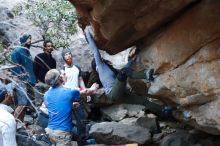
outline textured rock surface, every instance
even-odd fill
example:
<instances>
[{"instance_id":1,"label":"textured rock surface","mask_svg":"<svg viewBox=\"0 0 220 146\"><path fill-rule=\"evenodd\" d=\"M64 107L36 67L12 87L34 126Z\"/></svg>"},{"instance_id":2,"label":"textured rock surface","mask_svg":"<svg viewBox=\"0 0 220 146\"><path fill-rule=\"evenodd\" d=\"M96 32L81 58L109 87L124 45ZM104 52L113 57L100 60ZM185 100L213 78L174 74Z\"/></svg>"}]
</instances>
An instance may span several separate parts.
<instances>
[{"instance_id":1,"label":"textured rock surface","mask_svg":"<svg viewBox=\"0 0 220 146\"><path fill-rule=\"evenodd\" d=\"M101 110L104 116L108 119L112 121L119 121L125 118L126 117L139 117L144 116L144 109L145 107L141 105L122 104L118 104L120 105L114 105L106 107L103 107Z\"/></svg>"},{"instance_id":2,"label":"textured rock surface","mask_svg":"<svg viewBox=\"0 0 220 146\"><path fill-rule=\"evenodd\" d=\"M89 132L92 136L96 139L97 143L101 143L110 145L115 144L135 143L142 144L142 145L150 141L150 134L148 130L148 129L141 127L136 126L132 126L130 125L128 129L128 125L114 122L101 122L103 123L99 123L92 126Z\"/></svg>"},{"instance_id":3,"label":"textured rock surface","mask_svg":"<svg viewBox=\"0 0 220 146\"><path fill-rule=\"evenodd\" d=\"M88 21L92 22L92 24L95 30L99 44L103 47L110 53L114 54L130 46L137 41L147 35L154 30L159 26L169 21L174 15L182 10L195 0L161 0L163 1L155 0L156 1L142 0L138 1L132 0L110 0L106 1L86 0L81 1L75 0L68 0L75 5L78 12L80 16L80 23L83 27L88 24Z\"/></svg>"},{"instance_id":4,"label":"textured rock surface","mask_svg":"<svg viewBox=\"0 0 220 146\"><path fill-rule=\"evenodd\" d=\"M137 71L150 67L155 69L159 76L155 81L149 85L148 91L152 96L166 103L175 105L179 107L180 113L177 117L190 123L196 127L210 133L220 135L220 92L219 88L220 84L220 71L219 62L220 52L219 48L220 42L220 21L219 17L220 11L220 1L216 0L204 0L200 1L192 0L171 0L153 1L143 0L139 1L131 0L123 0L119 1L115 0L98 1L94 0L84 0L80 1L74 0L69 0L75 5L80 17L80 23L82 28L91 23L94 29L97 42L101 48L112 54L117 53L131 46L136 46L140 51L134 67ZM146 95L145 82L140 81L131 83L132 88L138 93Z\"/></svg>"}]
</instances>

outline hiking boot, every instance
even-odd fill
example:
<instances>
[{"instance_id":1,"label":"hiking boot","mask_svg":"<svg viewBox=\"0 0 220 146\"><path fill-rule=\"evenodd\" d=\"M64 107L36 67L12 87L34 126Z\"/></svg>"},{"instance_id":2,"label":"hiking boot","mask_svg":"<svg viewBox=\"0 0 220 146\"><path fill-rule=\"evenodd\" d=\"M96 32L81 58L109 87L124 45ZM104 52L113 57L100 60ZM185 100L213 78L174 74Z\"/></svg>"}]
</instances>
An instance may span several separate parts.
<instances>
[{"instance_id":1,"label":"hiking boot","mask_svg":"<svg viewBox=\"0 0 220 146\"><path fill-rule=\"evenodd\" d=\"M154 80L154 69L148 69L146 70L145 71L145 78L151 82L155 81Z\"/></svg>"},{"instance_id":2,"label":"hiking boot","mask_svg":"<svg viewBox=\"0 0 220 146\"><path fill-rule=\"evenodd\" d=\"M118 80L123 82L124 80L125 82L127 78L126 69L127 68L124 68L120 70L117 76L117 78Z\"/></svg>"}]
</instances>

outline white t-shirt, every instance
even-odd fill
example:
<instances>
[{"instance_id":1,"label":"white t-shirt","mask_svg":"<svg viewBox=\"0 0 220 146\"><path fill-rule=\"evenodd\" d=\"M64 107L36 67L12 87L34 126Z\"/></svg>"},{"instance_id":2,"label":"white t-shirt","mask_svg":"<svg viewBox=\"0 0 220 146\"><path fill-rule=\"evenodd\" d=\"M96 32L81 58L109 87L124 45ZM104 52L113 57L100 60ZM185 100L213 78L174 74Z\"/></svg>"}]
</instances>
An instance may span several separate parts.
<instances>
[{"instance_id":1,"label":"white t-shirt","mask_svg":"<svg viewBox=\"0 0 220 146\"><path fill-rule=\"evenodd\" d=\"M16 124L14 116L10 113L13 112L13 109L10 107L6 105L2 104L0 104L0 146L6 145L9 146L17 146L16 139L15 140L16 130Z\"/></svg>"},{"instance_id":2,"label":"white t-shirt","mask_svg":"<svg viewBox=\"0 0 220 146\"><path fill-rule=\"evenodd\" d=\"M66 77L67 78L65 83L64 86L64 87L72 89L79 89L79 69L74 65L70 67L70 66L65 65L64 68L65 66L65 71L64 69Z\"/></svg>"},{"instance_id":3,"label":"white t-shirt","mask_svg":"<svg viewBox=\"0 0 220 146\"><path fill-rule=\"evenodd\" d=\"M14 111L11 107L4 104L1 104L0 102L0 110L3 110L9 113L13 113Z\"/></svg>"}]
</instances>

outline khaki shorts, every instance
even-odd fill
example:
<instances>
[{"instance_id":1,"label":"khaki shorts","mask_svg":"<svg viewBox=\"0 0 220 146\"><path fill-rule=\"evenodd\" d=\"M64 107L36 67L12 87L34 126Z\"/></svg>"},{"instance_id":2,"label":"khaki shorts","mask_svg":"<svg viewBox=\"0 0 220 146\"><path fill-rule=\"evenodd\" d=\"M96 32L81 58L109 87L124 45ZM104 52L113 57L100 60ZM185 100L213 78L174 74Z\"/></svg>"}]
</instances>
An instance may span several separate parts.
<instances>
[{"instance_id":1,"label":"khaki shorts","mask_svg":"<svg viewBox=\"0 0 220 146\"><path fill-rule=\"evenodd\" d=\"M56 146L71 146L71 140L72 136L70 132L68 132L60 130L52 130L48 128L45 128L46 133L48 134L51 142L53 146L55 145Z\"/></svg>"}]
</instances>

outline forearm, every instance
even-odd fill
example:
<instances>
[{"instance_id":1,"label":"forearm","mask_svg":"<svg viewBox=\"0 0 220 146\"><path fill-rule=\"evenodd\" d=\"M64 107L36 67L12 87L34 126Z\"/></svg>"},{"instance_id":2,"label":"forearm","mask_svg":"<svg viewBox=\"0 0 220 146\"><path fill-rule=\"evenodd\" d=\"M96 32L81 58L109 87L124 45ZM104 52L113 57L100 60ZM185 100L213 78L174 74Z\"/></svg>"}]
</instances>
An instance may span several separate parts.
<instances>
[{"instance_id":1,"label":"forearm","mask_svg":"<svg viewBox=\"0 0 220 146\"><path fill-rule=\"evenodd\" d=\"M80 88L85 88L85 85L83 80L81 76L79 78L79 84Z\"/></svg>"},{"instance_id":2,"label":"forearm","mask_svg":"<svg viewBox=\"0 0 220 146\"><path fill-rule=\"evenodd\" d=\"M94 89L89 88L85 88L81 90L80 91L80 97L86 97L92 95L94 93Z\"/></svg>"},{"instance_id":3,"label":"forearm","mask_svg":"<svg viewBox=\"0 0 220 146\"><path fill-rule=\"evenodd\" d=\"M83 97L90 96L90 95L94 94L94 93L99 87L100 86L96 83L95 83L89 88L85 88L81 90L80 91L80 96Z\"/></svg>"}]
</instances>

